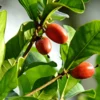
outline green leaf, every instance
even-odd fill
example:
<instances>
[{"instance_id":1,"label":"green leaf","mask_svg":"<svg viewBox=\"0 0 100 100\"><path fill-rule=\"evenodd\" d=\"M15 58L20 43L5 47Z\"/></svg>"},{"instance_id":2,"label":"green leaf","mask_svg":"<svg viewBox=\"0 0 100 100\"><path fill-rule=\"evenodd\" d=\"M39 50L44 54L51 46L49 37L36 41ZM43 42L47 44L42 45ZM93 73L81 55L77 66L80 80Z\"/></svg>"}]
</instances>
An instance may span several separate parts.
<instances>
[{"instance_id":1,"label":"green leaf","mask_svg":"<svg viewBox=\"0 0 100 100\"><path fill-rule=\"evenodd\" d=\"M34 62L26 67L24 68L26 68L25 71L31 68L40 66L44 66L45 68L45 66L56 67L58 65L53 61L47 63L43 62Z\"/></svg>"},{"instance_id":2,"label":"green leaf","mask_svg":"<svg viewBox=\"0 0 100 100\"><path fill-rule=\"evenodd\" d=\"M10 97L12 98L8 98L8 100L38 100L38 99L31 97Z\"/></svg>"},{"instance_id":3,"label":"green leaf","mask_svg":"<svg viewBox=\"0 0 100 100\"><path fill-rule=\"evenodd\" d=\"M63 97L67 99L72 97L84 91L84 90L83 86L79 83L78 83L65 95L67 96Z\"/></svg>"},{"instance_id":4,"label":"green leaf","mask_svg":"<svg viewBox=\"0 0 100 100\"><path fill-rule=\"evenodd\" d=\"M6 24L7 12L4 10L0 12L0 54L1 52L0 57L0 69L1 71L1 66L3 62L5 54L5 49L4 36Z\"/></svg>"},{"instance_id":5,"label":"green leaf","mask_svg":"<svg viewBox=\"0 0 100 100\"><path fill-rule=\"evenodd\" d=\"M50 100L56 95L57 91L57 81L55 82L43 89L41 91L38 96L37 95L38 100L42 100L40 99L44 100L46 100L44 99ZM48 76L50 77L45 77L41 78L35 82L33 89L35 89L43 85L52 79L54 77Z\"/></svg>"},{"instance_id":6,"label":"green leaf","mask_svg":"<svg viewBox=\"0 0 100 100\"><path fill-rule=\"evenodd\" d=\"M59 4L60 2L61 4L62 5L77 13L83 13L85 8L84 5L83 1L81 0L76 0L78 1L73 0L69 1L71 0L59 0Z\"/></svg>"},{"instance_id":7,"label":"green leaf","mask_svg":"<svg viewBox=\"0 0 100 100\"><path fill-rule=\"evenodd\" d=\"M100 55L97 55L96 60L96 64L100 64Z\"/></svg>"},{"instance_id":8,"label":"green leaf","mask_svg":"<svg viewBox=\"0 0 100 100\"><path fill-rule=\"evenodd\" d=\"M51 66L53 65L49 63L53 63L51 62L46 64L41 65L37 65L37 66L30 69L26 71L26 75L29 80L31 85L33 85L35 81L39 79L39 78L46 77L50 76L55 74L56 72L55 68L52 67L55 65ZM33 65L34 67L34 62Z\"/></svg>"},{"instance_id":9,"label":"green leaf","mask_svg":"<svg viewBox=\"0 0 100 100\"><path fill-rule=\"evenodd\" d=\"M60 21L66 19L64 18L69 18L69 15L65 13L59 11L55 11L51 16L52 20L54 21L55 20L59 20Z\"/></svg>"},{"instance_id":10,"label":"green leaf","mask_svg":"<svg viewBox=\"0 0 100 100\"><path fill-rule=\"evenodd\" d=\"M27 77L25 77L27 76L23 74L23 75L18 78L18 85L20 93L20 96L22 96L30 92L31 90L31 86L29 81Z\"/></svg>"},{"instance_id":11,"label":"green leaf","mask_svg":"<svg viewBox=\"0 0 100 100\"><path fill-rule=\"evenodd\" d=\"M82 93L92 98L95 98L96 94L95 90L91 89L89 90L87 90L83 92Z\"/></svg>"},{"instance_id":12,"label":"green leaf","mask_svg":"<svg viewBox=\"0 0 100 100\"><path fill-rule=\"evenodd\" d=\"M19 30L17 34L18 35L16 35L6 43L6 52L5 59L13 58L17 58L25 46L30 40L31 39L35 29L34 22L30 21L32 22L26 22L21 25Z\"/></svg>"},{"instance_id":13,"label":"green leaf","mask_svg":"<svg viewBox=\"0 0 100 100\"><path fill-rule=\"evenodd\" d=\"M49 19L53 13L62 7L60 4L54 3L50 3L46 5L44 9L41 21L41 25L44 26L45 23L48 19L49 21Z\"/></svg>"},{"instance_id":14,"label":"green leaf","mask_svg":"<svg viewBox=\"0 0 100 100\"><path fill-rule=\"evenodd\" d=\"M4 61L1 67L0 74L0 81L4 75L9 69L13 67L15 63L15 59L11 58L13 59L4 60Z\"/></svg>"},{"instance_id":15,"label":"green leaf","mask_svg":"<svg viewBox=\"0 0 100 100\"><path fill-rule=\"evenodd\" d=\"M49 64L54 67L58 66L57 65L56 63L52 61L53 62L48 61L48 58L45 56L41 54L37 51L35 47L32 47L27 57L24 62L23 66L21 67L23 68L21 72L20 71L19 76L23 73L25 73L23 72L33 67L35 67L39 65L43 65L44 63L44 65ZM46 63L47 62L49 63Z\"/></svg>"},{"instance_id":16,"label":"green leaf","mask_svg":"<svg viewBox=\"0 0 100 100\"><path fill-rule=\"evenodd\" d=\"M83 0L84 4L85 3L89 2L89 0Z\"/></svg>"},{"instance_id":17,"label":"green leaf","mask_svg":"<svg viewBox=\"0 0 100 100\"><path fill-rule=\"evenodd\" d=\"M90 97L94 98L96 94L95 95L95 91L91 89L92 90L87 90L85 91L83 87L80 83L78 83L66 94L65 98L67 99L72 97L78 94L82 93Z\"/></svg>"},{"instance_id":18,"label":"green leaf","mask_svg":"<svg viewBox=\"0 0 100 100\"><path fill-rule=\"evenodd\" d=\"M24 67L29 65L34 62L47 62L43 54L42 56L38 51L32 50L33 48L33 46L29 53L24 63ZM35 47L34 49L36 49Z\"/></svg>"},{"instance_id":19,"label":"green leaf","mask_svg":"<svg viewBox=\"0 0 100 100\"><path fill-rule=\"evenodd\" d=\"M68 44L66 42L65 44L61 44L60 47L60 52L61 58L63 62L63 65L65 63L66 59L67 56L66 56L68 53Z\"/></svg>"},{"instance_id":20,"label":"green leaf","mask_svg":"<svg viewBox=\"0 0 100 100\"><path fill-rule=\"evenodd\" d=\"M37 66L30 69L25 72L26 74L21 75L19 78L19 87L21 94L21 95L26 94L30 91L31 91L32 88L35 82L39 79L44 77L48 77L53 75L57 72L56 71L53 67L54 66L56 66L51 63L53 62L49 63L41 65L42 64L38 65ZM34 64L32 65L34 66ZM37 84L36 86L38 86Z\"/></svg>"},{"instance_id":21,"label":"green leaf","mask_svg":"<svg viewBox=\"0 0 100 100\"><path fill-rule=\"evenodd\" d=\"M58 83L59 81L59 88L60 98L63 99L66 94L80 81L78 80L77 80L74 78L70 76L69 76L67 80L66 76L65 76L61 79L59 79Z\"/></svg>"},{"instance_id":22,"label":"green leaf","mask_svg":"<svg viewBox=\"0 0 100 100\"><path fill-rule=\"evenodd\" d=\"M40 62L38 61L43 62L47 62L51 61L49 57L47 55L43 55L40 53L38 51L36 47L32 47L30 51L30 52L33 57L34 62Z\"/></svg>"},{"instance_id":23,"label":"green leaf","mask_svg":"<svg viewBox=\"0 0 100 100\"><path fill-rule=\"evenodd\" d=\"M100 39L100 21L98 20L94 21L93 21L82 26L77 30L70 44L70 46L68 52L67 59L65 64L65 68L67 69L72 68L76 66L83 61L87 59L94 54L100 54L100 45L99 47L100 43L99 41Z\"/></svg>"},{"instance_id":24,"label":"green leaf","mask_svg":"<svg viewBox=\"0 0 100 100\"><path fill-rule=\"evenodd\" d=\"M42 4L46 5L48 2L48 0L38 0L42 2Z\"/></svg>"},{"instance_id":25,"label":"green leaf","mask_svg":"<svg viewBox=\"0 0 100 100\"><path fill-rule=\"evenodd\" d=\"M24 7L27 12L29 16L32 20L36 21L38 16L38 2L37 4L38 0L19 0L19 1L23 7Z\"/></svg>"},{"instance_id":26,"label":"green leaf","mask_svg":"<svg viewBox=\"0 0 100 100\"><path fill-rule=\"evenodd\" d=\"M0 82L0 100L2 100L6 97L9 92L17 86L17 66L16 65L14 66L7 71Z\"/></svg>"},{"instance_id":27,"label":"green leaf","mask_svg":"<svg viewBox=\"0 0 100 100\"><path fill-rule=\"evenodd\" d=\"M65 29L68 35L68 39L67 43L63 44L60 45L60 52L61 58L63 62L63 66L64 65L67 58L67 57L69 46L70 43L75 34L75 30L71 27L67 25L64 25L64 29Z\"/></svg>"},{"instance_id":28,"label":"green leaf","mask_svg":"<svg viewBox=\"0 0 100 100\"><path fill-rule=\"evenodd\" d=\"M75 34L76 30L70 26L66 25L64 25L64 29L65 29L68 35L68 39L67 44L69 45Z\"/></svg>"}]
</instances>

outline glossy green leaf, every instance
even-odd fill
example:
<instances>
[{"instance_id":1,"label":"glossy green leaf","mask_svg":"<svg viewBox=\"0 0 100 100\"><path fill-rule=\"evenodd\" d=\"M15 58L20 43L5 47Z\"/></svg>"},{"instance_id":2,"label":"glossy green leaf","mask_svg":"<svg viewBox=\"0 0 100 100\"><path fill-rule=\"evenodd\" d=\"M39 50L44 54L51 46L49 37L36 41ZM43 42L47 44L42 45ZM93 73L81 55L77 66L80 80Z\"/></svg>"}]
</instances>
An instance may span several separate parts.
<instances>
[{"instance_id":1,"label":"glossy green leaf","mask_svg":"<svg viewBox=\"0 0 100 100\"><path fill-rule=\"evenodd\" d=\"M27 66L34 62L47 62L44 56L39 53L36 51L30 51L25 61L24 66Z\"/></svg>"},{"instance_id":2,"label":"glossy green leaf","mask_svg":"<svg viewBox=\"0 0 100 100\"><path fill-rule=\"evenodd\" d=\"M67 45L68 44L69 45L75 34L76 30L70 26L66 25L64 25L64 29L66 30L68 37Z\"/></svg>"},{"instance_id":3,"label":"glossy green leaf","mask_svg":"<svg viewBox=\"0 0 100 100\"><path fill-rule=\"evenodd\" d=\"M54 67L58 65L54 62L51 62L49 63L48 58L45 56L41 54L37 51L35 47L32 47L27 57L24 62L22 71L19 73L19 77L22 73L25 73L23 72L33 67L35 67L41 64L41 65L45 64L46 66L47 62L46 64L47 61L48 63L49 64Z\"/></svg>"},{"instance_id":4,"label":"glossy green leaf","mask_svg":"<svg viewBox=\"0 0 100 100\"><path fill-rule=\"evenodd\" d=\"M67 54L68 54L68 44L66 42L65 44L61 44L60 47L60 52L61 58L63 62L63 65L65 63Z\"/></svg>"},{"instance_id":5,"label":"glossy green leaf","mask_svg":"<svg viewBox=\"0 0 100 100\"><path fill-rule=\"evenodd\" d=\"M42 4L46 5L48 2L48 0L38 0L42 2Z\"/></svg>"},{"instance_id":6,"label":"glossy green leaf","mask_svg":"<svg viewBox=\"0 0 100 100\"><path fill-rule=\"evenodd\" d=\"M1 67L0 74L0 81L4 75L8 70L14 66L15 60L16 59L11 58L13 59L4 60L4 61Z\"/></svg>"},{"instance_id":7,"label":"glossy green leaf","mask_svg":"<svg viewBox=\"0 0 100 100\"><path fill-rule=\"evenodd\" d=\"M49 55L43 55L40 53L38 51L36 47L32 47L30 51L32 55L33 57L34 55L34 62L40 62L38 61L43 62L47 62L52 61L49 59L51 58L47 56Z\"/></svg>"},{"instance_id":8,"label":"glossy green leaf","mask_svg":"<svg viewBox=\"0 0 100 100\"><path fill-rule=\"evenodd\" d=\"M91 89L92 90L87 90L85 91L83 87L80 83L78 83L66 94L65 98L67 98L65 99L70 98L76 95L81 93L93 98L94 98L96 94L95 95L95 91Z\"/></svg>"},{"instance_id":9,"label":"glossy green leaf","mask_svg":"<svg viewBox=\"0 0 100 100\"><path fill-rule=\"evenodd\" d=\"M30 92L31 90L31 86L29 81L27 77L25 77L27 76L23 74L23 75L18 78L18 84L20 95L21 96L22 96Z\"/></svg>"},{"instance_id":10,"label":"glossy green leaf","mask_svg":"<svg viewBox=\"0 0 100 100\"><path fill-rule=\"evenodd\" d=\"M54 21L55 20L59 20L60 21L66 19L64 18L69 18L69 15L65 13L59 11L55 11L51 16L52 20Z\"/></svg>"},{"instance_id":11,"label":"glossy green leaf","mask_svg":"<svg viewBox=\"0 0 100 100\"><path fill-rule=\"evenodd\" d=\"M72 97L84 91L84 90L83 86L79 83L78 83L65 95L67 96L63 97L67 99Z\"/></svg>"},{"instance_id":12,"label":"glossy green leaf","mask_svg":"<svg viewBox=\"0 0 100 100\"><path fill-rule=\"evenodd\" d=\"M17 66L16 65L14 66L7 71L0 82L0 100L2 100L7 96L9 92L17 86Z\"/></svg>"},{"instance_id":13,"label":"glossy green leaf","mask_svg":"<svg viewBox=\"0 0 100 100\"><path fill-rule=\"evenodd\" d=\"M64 25L64 29L65 29L68 35L68 39L67 43L63 44L60 45L60 52L61 58L63 62L63 66L65 62L66 61L69 47L69 45L71 41L75 34L75 30L70 26L66 25Z\"/></svg>"},{"instance_id":14,"label":"glossy green leaf","mask_svg":"<svg viewBox=\"0 0 100 100\"><path fill-rule=\"evenodd\" d=\"M96 64L100 64L100 55L97 55L96 58L96 62L95 60Z\"/></svg>"},{"instance_id":15,"label":"glossy green leaf","mask_svg":"<svg viewBox=\"0 0 100 100\"><path fill-rule=\"evenodd\" d=\"M94 98L95 98L96 94L95 90L91 89L89 90L87 90L83 92L81 92L89 97Z\"/></svg>"},{"instance_id":16,"label":"glossy green leaf","mask_svg":"<svg viewBox=\"0 0 100 100\"><path fill-rule=\"evenodd\" d=\"M44 63L46 64L43 63L43 65L41 64L39 64L39 61L34 67L34 62L33 64L33 68L31 68L25 72L26 74L21 75L19 78L19 86L21 94L21 95L24 94L29 93L27 92L31 91L32 88L35 82L39 79L44 77L48 77L53 75L57 72L56 71L53 67L55 67L55 64L51 64L54 62L46 63L48 64ZM36 86L38 86L37 84Z\"/></svg>"},{"instance_id":17,"label":"glossy green leaf","mask_svg":"<svg viewBox=\"0 0 100 100\"><path fill-rule=\"evenodd\" d=\"M31 97L11 97L13 98L8 98L8 100L38 100L38 99Z\"/></svg>"},{"instance_id":18,"label":"glossy green leaf","mask_svg":"<svg viewBox=\"0 0 100 100\"><path fill-rule=\"evenodd\" d=\"M23 49L24 47L29 41L31 39L35 29L34 22L30 21L32 22L26 22L21 25L19 30L17 34L18 35L16 35L6 43L6 52L5 59L13 58L17 58Z\"/></svg>"},{"instance_id":19,"label":"glossy green leaf","mask_svg":"<svg viewBox=\"0 0 100 100\"><path fill-rule=\"evenodd\" d=\"M44 9L41 21L41 25L45 26L44 25L47 20L49 20L49 19L53 13L62 7L60 4L54 3L50 3L46 5Z\"/></svg>"},{"instance_id":20,"label":"glossy green leaf","mask_svg":"<svg viewBox=\"0 0 100 100\"><path fill-rule=\"evenodd\" d=\"M3 62L5 53L5 49L4 36L6 24L7 12L4 10L0 12L0 69L1 71L1 66Z\"/></svg>"},{"instance_id":21,"label":"glossy green leaf","mask_svg":"<svg viewBox=\"0 0 100 100\"><path fill-rule=\"evenodd\" d=\"M85 9L84 4L82 0L76 0L78 1L73 0L69 1L71 0L59 0L59 4L60 3L64 6L77 13L83 13Z\"/></svg>"},{"instance_id":22,"label":"glossy green leaf","mask_svg":"<svg viewBox=\"0 0 100 100\"><path fill-rule=\"evenodd\" d=\"M47 63L43 62L34 62L26 67L24 68L26 68L25 71L31 68L40 66L44 66L45 68L45 66L56 67L58 65L53 61Z\"/></svg>"},{"instance_id":23,"label":"glossy green leaf","mask_svg":"<svg viewBox=\"0 0 100 100\"><path fill-rule=\"evenodd\" d=\"M41 64L36 66L26 71L26 75L29 80L32 86L34 83L34 82L40 78L45 77L51 76L55 74L56 72L55 68L49 63L45 64L41 65ZM34 66L34 62L33 65ZM51 63L52 63L52 62L51 61Z\"/></svg>"},{"instance_id":24,"label":"glossy green leaf","mask_svg":"<svg viewBox=\"0 0 100 100\"><path fill-rule=\"evenodd\" d=\"M40 91L37 97L38 99L39 100L43 99L42 100L48 99L46 100L50 100L56 95L57 91L57 81L53 83ZM33 89L33 90L43 85L52 79L54 77L48 76L50 77L45 77L41 78L35 82Z\"/></svg>"},{"instance_id":25,"label":"glossy green leaf","mask_svg":"<svg viewBox=\"0 0 100 100\"><path fill-rule=\"evenodd\" d=\"M38 16L38 0L19 0L19 1L23 7L24 7L27 12L29 16L32 20L36 21Z\"/></svg>"},{"instance_id":26,"label":"glossy green leaf","mask_svg":"<svg viewBox=\"0 0 100 100\"><path fill-rule=\"evenodd\" d=\"M94 54L100 54L100 45L99 47L100 43L99 41L100 39L100 21L98 20L94 21L93 21L82 26L77 30L70 44L70 46L68 52L67 59L65 64L65 68L67 69L75 67L77 65L83 61L87 59Z\"/></svg>"},{"instance_id":27,"label":"glossy green leaf","mask_svg":"<svg viewBox=\"0 0 100 100\"><path fill-rule=\"evenodd\" d=\"M83 0L83 2L87 3L88 2L90 1L88 0Z\"/></svg>"},{"instance_id":28,"label":"glossy green leaf","mask_svg":"<svg viewBox=\"0 0 100 100\"><path fill-rule=\"evenodd\" d=\"M60 99L63 99L68 92L80 81L78 80L77 80L74 78L70 76L69 76L67 80L66 76L65 76L61 79L59 79L58 83L59 81L59 89Z\"/></svg>"},{"instance_id":29,"label":"glossy green leaf","mask_svg":"<svg viewBox=\"0 0 100 100\"><path fill-rule=\"evenodd\" d=\"M48 20L49 20L53 13L54 13L59 9L62 7L65 7L77 13L83 13L85 8L84 5L84 3L80 0L79 0L76 2L75 0L69 1L71 0L61 0L58 2L52 3L48 3L45 7L43 13L41 21L41 23L44 27L45 22Z\"/></svg>"}]
</instances>

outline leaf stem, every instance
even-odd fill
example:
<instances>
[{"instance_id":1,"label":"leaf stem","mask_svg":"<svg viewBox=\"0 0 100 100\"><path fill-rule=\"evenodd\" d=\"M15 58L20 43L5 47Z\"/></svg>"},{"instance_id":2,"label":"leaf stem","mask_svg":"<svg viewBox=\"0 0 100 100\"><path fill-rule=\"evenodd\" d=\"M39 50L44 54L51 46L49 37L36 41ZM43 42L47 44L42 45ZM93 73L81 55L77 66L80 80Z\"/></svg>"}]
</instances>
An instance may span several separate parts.
<instances>
[{"instance_id":1,"label":"leaf stem","mask_svg":"<svg viewBox=\"0 0 100 100\"><path fill-rule=\"evenodd\" d=\"M27 94L24 96L28 97L32 95L36 92L39 91L48 86L57 80L57 79L62 78L63 75L66 75L64 74L60 74L45 84L38 88Z\"/></svg>"}]
</instances>

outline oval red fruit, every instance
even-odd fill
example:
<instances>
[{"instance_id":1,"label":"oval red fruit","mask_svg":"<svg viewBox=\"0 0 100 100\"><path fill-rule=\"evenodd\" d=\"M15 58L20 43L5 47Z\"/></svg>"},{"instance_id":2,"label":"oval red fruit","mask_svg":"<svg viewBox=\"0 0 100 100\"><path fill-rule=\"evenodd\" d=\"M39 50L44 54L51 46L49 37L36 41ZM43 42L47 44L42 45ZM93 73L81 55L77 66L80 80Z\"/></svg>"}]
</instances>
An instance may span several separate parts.
<instances>
[{"instance_id":1,"label":"oval red fruit","mask_svg":"<svg viewBox=\"0 0 100 100\"><path fill-rule=\"evenodd\" d=\"M53 41L60 44L67 43L65 42L69 39L68 38L66 31L65 32L64 28L57 24L53 23L52 24L48 24L47 27L46 31L46 35Z\"/></svg>"},{"instance_id":2,"label":"oval red fruit","mask_svg":"<svg viewBox=\"0 0 100 100\"><path fill-rule=\"evenodd\" d=\"M52 45L50 41L47 37L42 37L42 38L36 41L35 43L36 47L39 52L40 53L44 55L49 53L51 51Z\"/></svg>"},{"instance_id":3,"label":"oval red fruit","mask_svg":"<svg viewBox=\"0 0 100 100\"><path fill-rule=\"evenodd\" d=\"M87 62L83 62L80 64L72 70L70 72L71 76L75 77L73 78L81 79L85 79L90 77L93 76L93 75L95 71L95 69L92 64L91 64Z\"/></svg>"}]
</instances>

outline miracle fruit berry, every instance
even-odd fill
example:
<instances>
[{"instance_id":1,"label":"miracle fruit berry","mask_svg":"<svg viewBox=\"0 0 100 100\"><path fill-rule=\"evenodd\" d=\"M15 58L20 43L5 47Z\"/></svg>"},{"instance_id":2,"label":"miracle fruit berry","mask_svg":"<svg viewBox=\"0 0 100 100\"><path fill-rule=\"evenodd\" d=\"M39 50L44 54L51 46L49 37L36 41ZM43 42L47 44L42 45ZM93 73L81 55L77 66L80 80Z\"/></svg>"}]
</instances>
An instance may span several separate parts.
<instances>
[{"instance_id":1,"label":"miracle fruit berry","mask_svg":"<svg viewBox=\"0 0 100 100\"><path fill-rule=\"evenodd\" d=\"M51 51L52 47L52 45L50 41L47 37L42 37L42 38L36 41L35 43L36 47L39 52L40 53L44 55L49 53Z\"/></svg>"},{"instance_id":2,"label":"miracle fruit berry","mask_svg":"<svg viewBox=\"0 0 100 100\"><path fill-rule=\"evenodd\" d=\"M70 71L71 76L77 79L85 79L90 77L93 76L93 75L95 71L95 69L92 64L91 64L87 62L83 62L76 67Z\"/></svg>"},{"instance_id":3,"label":"miracle fruit berry","mask_svg":"<svg viewBox=\"0 0 100 100\"><path fill-rule=\"evenodd\" d=\"M62 44L67 42L68 38L66 31L65 32L64 28L57 24L53 23L49 24L48 24L45 32L48 37L53 41L57 43Z\"/></svg>"}]
</instances>

